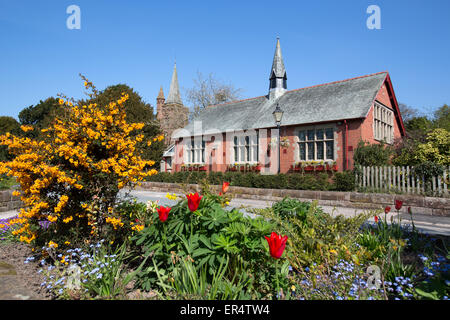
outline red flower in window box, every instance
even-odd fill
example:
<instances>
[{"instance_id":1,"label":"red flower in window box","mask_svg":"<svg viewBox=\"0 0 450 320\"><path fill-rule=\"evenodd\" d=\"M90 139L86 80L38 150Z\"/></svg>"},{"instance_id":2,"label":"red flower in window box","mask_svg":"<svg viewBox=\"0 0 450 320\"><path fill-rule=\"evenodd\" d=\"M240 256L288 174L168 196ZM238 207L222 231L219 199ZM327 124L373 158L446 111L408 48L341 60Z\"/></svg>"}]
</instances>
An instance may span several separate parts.
<instances>
[{"instance_id":1,"label":"red flower in window box","mask_svg":"<svg viewBox=\"0 0 450 320\"><path fill-rule=\"evenodd\" d=\"M320 165L316 167L316 171L324 171L325 169L326 168L322 165Z\"/></svg>"},{"instance_id":2,"label":"red flower in window box","mask_svg":"<svg viewBox=\"0 0 450 320\"><path fill-rule=\"evenodd\" d=\"M261 165L258 165L254 167L254 171L255 171L259 172L261 169Z\"/></svg>"},{"instance_id":3,"label":"red flower in window box","mask_svg":"<svg viewBox=\"0 0 450 320\"><path fill-rule=\"evenodd\" d=\"M207 169L205 164L204 166L200 166L199 169L199 171L206 171Z\"/></svg>"},{"instance_id":4,"label":"red flower in window box","mask_svg":"<svg viewBox=\"0 0 450 320\"><path fill-rule=\"evenodd\" d=\"M314 167L312 166L308 166L304 167L304 170L307 171L313 171L314 169Z\"/></svg>"}]
</instances>

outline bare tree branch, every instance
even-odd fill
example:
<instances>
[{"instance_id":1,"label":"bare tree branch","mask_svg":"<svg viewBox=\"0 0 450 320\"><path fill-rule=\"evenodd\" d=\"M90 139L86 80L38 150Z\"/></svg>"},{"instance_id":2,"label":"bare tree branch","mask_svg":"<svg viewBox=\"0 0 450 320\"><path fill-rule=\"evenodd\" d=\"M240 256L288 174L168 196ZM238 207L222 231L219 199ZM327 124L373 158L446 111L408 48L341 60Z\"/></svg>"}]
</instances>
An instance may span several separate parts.
<instances>
[{"instance_id":1,"label":"bare tree branch","mask_svg":"<svg viewBox=\"0 0 450 320\"><path fill-rule=\"evenodd\" d=\"M198 71L197 76L194 80L194 86L186 90L186 99L192 109L190 117L191 118L199 114L200 111L208 106L213 105L220 104L240 99L242 90L241 88L236 88L231 84L227 84L217 79L213 73L210 73L206 78L202 73Z\"/></svg>"}]
</instances>

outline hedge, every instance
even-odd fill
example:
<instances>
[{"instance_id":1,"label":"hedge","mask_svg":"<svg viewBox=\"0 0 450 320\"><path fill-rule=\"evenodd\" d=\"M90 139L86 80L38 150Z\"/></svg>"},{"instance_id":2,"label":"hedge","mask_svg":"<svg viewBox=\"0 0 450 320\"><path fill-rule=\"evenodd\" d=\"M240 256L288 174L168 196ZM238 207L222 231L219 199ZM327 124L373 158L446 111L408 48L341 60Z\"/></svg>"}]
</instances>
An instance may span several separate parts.
<instances>
[{"instance_id":1,"label":"hedge","mask_svg":"<svg viewBox=\"0 0 450 320\"><path fill-rule=\"evenodd\" d=\"M255 188L282 189L307 190L315 190L324 191L328 190L335 191L352 191L354 188L354 176L352 172L340 172L333 174L331 182L327 173L311 174L291 173L287 174L267 175L261 175L257 173L223 172L211 172L189 171L171 173L161 172L155 175L148 177L147 181L157 182L176 183L197 184L206 178L206 182L212 185L221 185L223 181L230 182L230 185L235 186Z\"/></svg>"}]
</instances>

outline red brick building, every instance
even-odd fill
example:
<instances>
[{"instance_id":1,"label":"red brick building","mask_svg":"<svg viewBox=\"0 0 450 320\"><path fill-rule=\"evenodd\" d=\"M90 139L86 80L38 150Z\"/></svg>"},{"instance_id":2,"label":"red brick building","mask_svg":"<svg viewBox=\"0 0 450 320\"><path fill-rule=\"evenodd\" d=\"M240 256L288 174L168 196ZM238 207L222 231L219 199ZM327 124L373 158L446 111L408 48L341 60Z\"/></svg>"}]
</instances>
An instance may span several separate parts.
<instances>
[{"instance_id":1,"label":"red brick building","mask_svg":"<svg viewBox=\"0 0 450 320\"><path fill-rule=\"evenodd\" d=\"M170 157L171 167L164 162L162 166L163 171L199 170L204 171L250 170L268 174L277 173L280 158L280 172L284 173L300 170L310 170L313 166L316 170L347 170L353 168L353 152L360 140L376 143L383 141L391 145L395 139L405 135L405 131L391 80L387 71L350 79L287 91L287 76L278 39L269 80L269 91L268 95L207 107L185 127L173 132L171 150L165 154ZM280 148L278 142L278 129L272 113L277 106L284 112L280 125Z\"/></svg>"}]
</instances>

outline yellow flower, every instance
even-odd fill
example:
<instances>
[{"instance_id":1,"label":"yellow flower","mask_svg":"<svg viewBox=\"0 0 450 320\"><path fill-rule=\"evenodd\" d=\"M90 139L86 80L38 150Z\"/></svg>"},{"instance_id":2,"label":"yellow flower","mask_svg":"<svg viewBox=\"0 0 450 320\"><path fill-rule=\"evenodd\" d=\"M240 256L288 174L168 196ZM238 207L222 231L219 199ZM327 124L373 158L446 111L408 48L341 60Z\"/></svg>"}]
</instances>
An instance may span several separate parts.
<instances>
[{"instance_id":1,"label":"yellow flower","mask_svg":"<svg viewBox=\"0 0 450 320\"><path fill-rule=\"evenodd\" d=\"M20 127L22 130L22 131L26 132L34 130L33 129L33 127L31 126L23 125Z\"/></svg>"},{"instance_id":2,"label":"yellow flower","mask_svg":"<svg viewBox=\"0 0 450 320\"><path fill-rule=\"evenodd\" d=\"M48 247L51 248L57 248L58 246L58 244L52 241L51 240L48 244Z\"/></svg>"},{"instance_id":3,"label":"yellow flower","mask_svg":"<svg viewBox=\"0 0 450 320\"><path fill-rule=\"evenodd\" d=\"M132 230L139 232L143 230L144 229L144 225L134 225L133 227L132 225Z\"/></svg>"},{"instance_id":4,"label":"yellow flower","mask_svg":"<svg viewBox=\"0 0 450 320\"><path fill-rule=\"evenodd\" d=\"M177 195L175 194L171 194L167 193L166 196L167 199L171 200L175 200L177 199Z\"/></svg>"},{"instance_id":5,"label":"yellow flower","mask_svg":"<svg viewBox=\"0 0 450 320\"><path fill-rule=\"evenodd\" d=\"M74 219L72 218L74 217L70 216L64 219L63 220L64 223L68 223Z\"/></svg>"}]
</instances>

